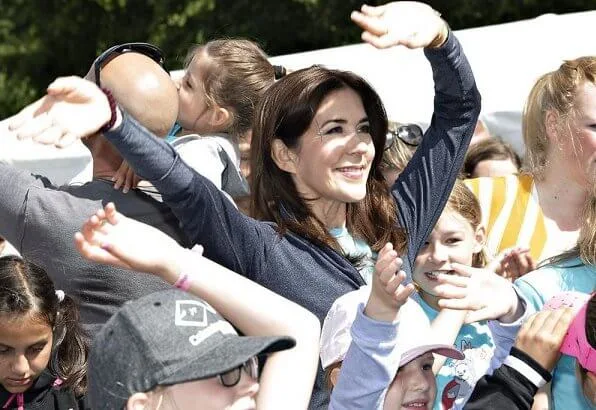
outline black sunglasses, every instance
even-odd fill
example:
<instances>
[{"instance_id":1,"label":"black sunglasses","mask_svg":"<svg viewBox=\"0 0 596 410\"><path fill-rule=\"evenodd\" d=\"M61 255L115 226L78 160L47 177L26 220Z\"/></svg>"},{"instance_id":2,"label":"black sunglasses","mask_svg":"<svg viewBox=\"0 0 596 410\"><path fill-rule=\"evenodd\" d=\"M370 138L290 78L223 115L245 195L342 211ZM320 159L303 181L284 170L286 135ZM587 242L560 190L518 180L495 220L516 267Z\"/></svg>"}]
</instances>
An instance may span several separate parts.
<instances>
[{"instance_id":1,"label":"black sunglasses","mask_svg":"<svg viewBox=\"0 0 596 410\"><path fill-rule=\"evenodd\" d=\"M157 47L148 43L137 42L133 43L127 43L113 46L105 51L98 57L95 60L93 64L94 68L95 80L96 85L101 86L100 79L100 73L101 69L106 62L117 55L129 52L134 52L142 54L152 59L163 67L164 63L164 59L162 51Z\"/></svg>"},{"instance_id":2,"label":"black sunglasses","mask_svg":"<svg viewBox=\"0 0 596 410\"><path fill-rule=\"evenodd\" d=\"M396 127L396 128L388 130L386 138L385 149L389 149L397 138L405 144L413 147L417 147L421 142L424 134L422 129L419 125L415 124L404 124Z\"/></svg>"}]
</instances>

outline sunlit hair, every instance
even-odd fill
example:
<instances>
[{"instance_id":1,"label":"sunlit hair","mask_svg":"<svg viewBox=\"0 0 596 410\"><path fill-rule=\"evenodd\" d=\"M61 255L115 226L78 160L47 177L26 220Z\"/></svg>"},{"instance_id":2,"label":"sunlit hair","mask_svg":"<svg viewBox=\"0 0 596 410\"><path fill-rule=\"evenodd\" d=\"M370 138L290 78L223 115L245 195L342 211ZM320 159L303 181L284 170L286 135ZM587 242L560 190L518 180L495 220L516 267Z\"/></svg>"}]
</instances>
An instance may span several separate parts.
<instances>
[{"instance_id":1,"label":"sunlit hair","mask_svg":"<svg viewBox=\"0 0 596 410\"><path fill-rule=\"evenodd\" d=\"M324 225L313 213L306 199L300 196L290 173L281 170L276 164L272 156L272 146L275 139L279 139L291 150L300 146L302 136L309 128L322 101L332 92L344 89L352 89L360 96L370 124L370 132L375 148L375 155L366 184L366 195L362 201L347 204L347 228L354 236L367 242L373 250L378 251L388 242L392 242L397 250L405 249L405 235L402 229L387 229L397 225L395 204L387 189L380 168L387 131L387 117L379 96L365 80L353 73L315 66L288 74L269 88L258 107L254 125L251 155L251 173L253 178L251 212L256 218L275 222L281 234L289 230L308 239L313 243L327 245L341 252L341 248Z\"/></svg>"},{"instance_id":2,"label":"sunlit hair","mask_svg":"<svg viewBox=\"0 0 596 410\"><path fill-rule=\"evenodd\" d=\"M510 160L519 171L521 167L521 159L509 144L507 144L496 138L490 138L479 142L470 147L466 155L463 168L466 177L475 177L474 173L477 166L480 162L488 160Z\"/></svg>"},{"instance_id":3,"label":"sunlit hair","mask_svg":"<svg viewBox=\"0 0 596 410\"><path fill-rule=\"evenodd\" d=\"M596 57L590 56L568 61L561 65L558 70L545 74L539 78L531 90L525 106L522 121L523 137L526 149L525 163L529 172L536 176L540 176L547 164L547 154L549 150L549 143L546 130L546 113L553 112L558 116L557 127L558 131L571 136L571 143L574 143L574 133L571 127L571 121L577 113L578 109L577 98L578 92L586 82L596 83Z\"/></svg>"},{"instance_id":4,"label":"sunlit hair","mask_svg":"<svg viewBox=\"0 0 596 410\"><path fill-rule=\"evenodd\" d=\"M266 54L256 43L243 39L221 39L211 41L203 45L196 46L191 49L186 59L186 68L196 60L201 59L205 64L206 69L201 82L210 105L216 104L231 111L232 119L227 132L237 136L242 136L251 130L254 110L266 89L274 82L276 75L276 70L269 62Z\"/></svg>"},{"instance_id":5,"label":"sunlit hair","mask_svg":"<svg viewBox=\"0 0 596 410\"><path fill-rule=\"evenodd\" d=\"M470 189L469 190L462 180L457 179L443 212L450 211L457 213L467 221L475 231L480 227L482 219L482 214L479 202ZM488 262L488 256L483 246L483 250L473 255L472 266L478 268L485 267Z\"/></svg>"},{"instance_id":6,"label":"sunlit hair","mask_svg":"<svg viewBox=\"0 0 596 410\"><path fill-rule=\"evenodd\" d=\"M590 192L585 203L581 220L582 224L578 241L579 257L587 264L596 265L596 184L592 184ZM596 181L596 175L593 175L591 181Z\"/></svg>"},{"instance_id":7,"label":"sunlit hair","mask_svg":"<svg viewBox=\"0 0 596 410\"><path fill-rule=\"evenodd\" d=\"M383 171L389 170L403 171L415 152L416 148L410 145L405 144L400 138L397 137L393 139L391 144L383 153L382 161L379 168ZM388 126L389 130L396 130L399 124L389 120ZM394 181L387 181L388 183L392 183Z\"/></svg>"},{"instance_id":8,"label":"sunlit hair","mask_svg":"<svg viewBox=\"0 0 596 410\"><path fill-rule=\"evenodd\" d=\"M28 315L52 328L54 343L48 368L53 375L63 380L63 386L71 387L77 395L83 395L86 389L86 372L88 348L88 339L79 322L79 312L76 303L67 294L62 301L58 300L53 283L44 270L15 256L0 257L0 315L17 318Z\"/></svg>"}]
</instances>

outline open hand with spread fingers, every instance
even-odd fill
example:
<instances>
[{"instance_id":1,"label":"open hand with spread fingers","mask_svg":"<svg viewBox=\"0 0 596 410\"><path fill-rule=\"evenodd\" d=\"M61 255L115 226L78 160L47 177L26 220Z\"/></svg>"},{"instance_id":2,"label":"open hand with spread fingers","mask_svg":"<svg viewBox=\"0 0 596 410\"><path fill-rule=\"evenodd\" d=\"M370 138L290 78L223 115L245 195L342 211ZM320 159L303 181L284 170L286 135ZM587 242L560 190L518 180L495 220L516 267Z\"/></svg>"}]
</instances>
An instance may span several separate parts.
<instances>
[{"instance_id":1,"label":"open hand with spread fingers","mask_svg":"<svg viewBox=\"0 0 596 410\"><path fill-rule=\"evenodd\" d=\"M387 243L379 253L375 267L369 299L365 309L365 314L370 317L376 320L393 322L396 318L400 307L405 303L415 290L414 284L408 284L404 286L402 283L406 277L405 272L401 270L402 264L402 260L398 256L391 243Z\"/></svg>"},{"instance_id":2,"label":"open hand with spread fingers","mask_svg":"<svg viewBox=\"0 0 596 410\"><path fill-rule=\"evenodd\" d=\"M466 323L471 323L482 320L494 319L505 323L514 321L520 317L523 312L518 311L523 308L511 282L496 274L493 270L485 268L476 268L452 262L452 268L458 275L454 275L442 273L438 275L437 279L440 283L435 289L436 294L441 298L438 303L441 308L470 311L466 318Z\"/></svg>"},{"instance_id":3,"label":"open hand with spread fingers","mask_svg":"<svg viewBox=\"0 0 596 410\"><path fill-rule=\"evenodd\" d=\"M536 269L536 265L530 253L529 248L518 247L514 247L502 251L495 259L496 264L494 267L494 271L501 276L511 281L514 281L520 277Z\"/></svg>"},{"instance_id":4,"label":"open hand with spread fingers","mask_svg":"<svg viewBox=\"0 0 596 410\"><path fill-rule=\"evenodd\" d=\"M362 34L362 40L378 48L385 48L400 45L410 48L435 47L441 46L447 39L449 30L447 24L440 17L439 13L426 4L412 1L398 1L376 7L363 5L360 11L353 11L350 18L364 30Z\"/></svg>"},{"instance_id":5,"label":"open hand with spread fingers","mask_svg":"<svg viewBox=\"0 0 596 410\"><path fill-rule=\"evenodd\" d=\"M86 258L92 261L132 270L150 273L161 277L165 275L176 277L179 273L180 268L178 264L185 249L181 247L169 236L155 228L129 218L119 213L113 203L109 203L86 221L79 232L75 233L75 244L80 253Z\"/></svg>"},{"instance_id":6,"label":"open hand with spread fingers","mask_svg":"<svg viewBox=\"0 0 596 410\"><path fill-rule=\"evenodd\" d=\"M20 139L32 139L38 142L63 147L73 143L78 139L94 134L111 119L111 109L109 101L105 93L93 83L84 79L72 76L58 78L47 88L47 95L24 108L17 114L7 119L9 132L14 133Z\"/></svg>"}]
</instances>

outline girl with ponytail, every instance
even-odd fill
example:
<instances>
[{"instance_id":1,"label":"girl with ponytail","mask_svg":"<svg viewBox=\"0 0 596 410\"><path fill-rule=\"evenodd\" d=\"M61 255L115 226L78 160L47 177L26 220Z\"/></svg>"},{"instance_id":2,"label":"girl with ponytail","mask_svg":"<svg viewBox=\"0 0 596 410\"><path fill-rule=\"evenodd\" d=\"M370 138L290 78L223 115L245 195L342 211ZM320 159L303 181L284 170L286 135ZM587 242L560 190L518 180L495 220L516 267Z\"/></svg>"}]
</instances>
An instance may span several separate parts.
<instances>
[{"instance_id":1,"label":"girl with ponytail","mask_svg":"<svg viewBox=\"0 0 596 410\"><path fill-rule=\"evenodd\" d=\"M0 258L0 339L0 405L2 409L42 408L47 409L83 409L86 386L86 369L88 349L87 337L80 325L78 308L75 302L61 290L55 290L53 283L42 269L17 257L10 256Z\"/></svg>"}]
</instances>

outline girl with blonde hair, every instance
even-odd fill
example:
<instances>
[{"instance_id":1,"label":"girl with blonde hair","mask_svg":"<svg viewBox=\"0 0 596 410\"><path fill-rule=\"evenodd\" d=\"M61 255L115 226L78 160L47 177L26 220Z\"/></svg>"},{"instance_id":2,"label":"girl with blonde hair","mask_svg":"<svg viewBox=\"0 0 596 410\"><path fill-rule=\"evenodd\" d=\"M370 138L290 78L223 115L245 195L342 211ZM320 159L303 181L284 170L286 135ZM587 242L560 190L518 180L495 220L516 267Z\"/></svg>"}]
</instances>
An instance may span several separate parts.
<instances>
[{"instance_id":1,"label":"girl with blonde hair","mask_svg":"<svg viewBox=\"0 0 596 410\"><path fill-rule=\"evenodd\" d=\"M513 246L522 246L530 249L521 259L526 271L532 270L534 264L573 248L577 242L582 221L581 214L585 201L590 199L590 189L596 182L596 56L587 56L564 62L558 69L539 78L530 92L523 114L523 136L526 148L525 163L527 168L523 174L496 178L480 178L466 181L468 185L478 197L483 207L483 222L487 228L489 249L494 254Z\"/></svg>"}]
</instances>

